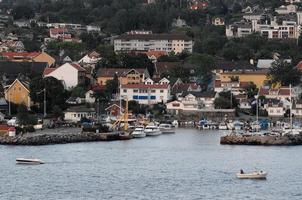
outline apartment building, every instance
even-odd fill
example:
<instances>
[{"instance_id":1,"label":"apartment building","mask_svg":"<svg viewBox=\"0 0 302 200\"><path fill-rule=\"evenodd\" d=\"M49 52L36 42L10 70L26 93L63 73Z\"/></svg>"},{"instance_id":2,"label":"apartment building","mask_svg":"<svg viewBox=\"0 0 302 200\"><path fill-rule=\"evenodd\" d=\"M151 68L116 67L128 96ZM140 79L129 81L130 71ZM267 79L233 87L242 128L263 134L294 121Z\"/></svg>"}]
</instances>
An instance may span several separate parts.
<instances>
[{"instance_id":1,"label":"apartment building","mask_svg":"<svg viewBox=\"0 0 302 200\"><path fill-rule=\"evenodd\" d=\"M150 34L126 34L122 35L114 40L114 49L116 52L125 51L160 51L180 53L186 51L191 53L193 49L193 42L191 38L183 34L154 34L148 33Z\"/></svg>"}]
</instances>

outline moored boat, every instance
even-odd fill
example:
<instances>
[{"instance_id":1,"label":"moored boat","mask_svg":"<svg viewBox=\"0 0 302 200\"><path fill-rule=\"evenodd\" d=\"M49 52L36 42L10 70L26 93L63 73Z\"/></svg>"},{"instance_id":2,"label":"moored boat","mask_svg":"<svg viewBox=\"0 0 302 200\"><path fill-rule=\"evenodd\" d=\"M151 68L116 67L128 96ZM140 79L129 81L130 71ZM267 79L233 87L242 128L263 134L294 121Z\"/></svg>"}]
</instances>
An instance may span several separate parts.
<instances>
[{"instance_id":1,"label":"moored boat","mask_svg":"<svg viewBox=\"0 0 302 200\"><path fill-rule=\"evenodd\" d=\"M227 123L220 123L218 127L219 130L227 130L228 128L226 124Z\"/></svg>"},{"instance_id":2,"label":"moored boat","mask_svg":"<svg viewBox=\"0 0 302 200\"><path fill-rule=\"evenodd\" d=\"M131 134L133 137L134 138L142 138L146 137L146 133L144 131L144 127L142 126L138 127L137 126Z\"/></svg>"},{"instance_id":3,"label":"moored boat","mask_svg":"<svg viewBox=\"0 0 302 200\"><path fill-rule=\"evenodd\" d=\"M156 136L161 134L161 132L158 126L154 125L150 125L146 126L144 131L146 134L146 136Z\"/></svg>"},{"instance_id":4,"label":"moored boat","mask_svg":"<svg viewBox=\"0 0 302 200\"><path fill-rule=\"evenodd\" d=\"M33 165L44 164L44 162L42 160L33 158L16 158L16 163L19 164L24 164Z\"/></svg>"},{"instance_id":5,"label":"moored boat","mask_svg":"<svg viewBox=\"0 0 302 200\"><path fill-rule=\"evenodd\" d=\"M262 171L257 171L249 173L243 173L243 171L240 171L242 172L236 174L236 177L239 179L266 179L267 175L267 173Z\"/></svg>"},{"instance_id":6,"label":"moored boat","mask_svg":"<svg viewBox=\"0 0 302 200\"><path fill-rule=\"evenodd\" d=\"M160 124L159 127L160 131L164 134L176 133L175 132L175 127L174 129L173 125L169 124Z\"/></svg>"}]
</instances>

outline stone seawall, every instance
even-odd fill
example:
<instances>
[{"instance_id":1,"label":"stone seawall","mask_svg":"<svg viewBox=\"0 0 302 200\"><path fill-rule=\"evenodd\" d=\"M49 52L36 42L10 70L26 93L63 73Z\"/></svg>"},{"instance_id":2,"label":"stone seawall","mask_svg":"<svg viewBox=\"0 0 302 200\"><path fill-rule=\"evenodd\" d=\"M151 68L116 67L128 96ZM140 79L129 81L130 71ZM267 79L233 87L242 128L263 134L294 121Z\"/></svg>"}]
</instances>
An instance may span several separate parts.
<instances>
[{"instance_id":1,"label":"stone seawall","mask_svg":"<svg viewBox=\"0 0 302 200\"><path fill-rule=\"evenodd\" d=\"M107 141L119 140L122 139L118 133L91 133L89 132L83 133L79 132L81 133L70 133L66 134L62 133L50 134L37 134L33 133L15 137L0 137L0 144L7 145L38 145L59 144L71 143L82 142Z\"/></svg>"},{"instance_id":2,"label":"stone seawall","mask_svg":"<svg viewBox=\"0 0 302 200\"><path fill-rule=\"evenodd\" d=\"M302 145L302 134L297 134L299 135L294 135L274 136L258 136L252 135L252 136L232 135L224 136L220 138L220 144L231 145Z\"/></svg>"}]
</instances>

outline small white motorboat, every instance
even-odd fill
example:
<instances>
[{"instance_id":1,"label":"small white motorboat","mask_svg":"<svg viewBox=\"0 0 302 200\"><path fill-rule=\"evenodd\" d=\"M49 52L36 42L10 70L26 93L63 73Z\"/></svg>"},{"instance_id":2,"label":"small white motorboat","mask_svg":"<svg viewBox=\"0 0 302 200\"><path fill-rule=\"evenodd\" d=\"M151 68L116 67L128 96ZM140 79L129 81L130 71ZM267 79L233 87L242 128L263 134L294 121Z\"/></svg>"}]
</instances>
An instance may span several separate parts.
<instances>
[{"instance_id":1,"label":"small white motorboat","mask_svg":"<svg viewBox=\"0 0 302 200\"><path fill-rule=\"evenodd\" d=\"M160 131L164 134L176 133L175 132L175 128L170 124L160 124L159 127Z\"/></svg>"},{"instance_id":2,"label":"small white motorboat","mask_svg":"<svg viewBox=\"0 0 302 200\"><path fill-rule=\"evenodd\" d=\"M146 133L144 131L144 127L142 126L138 127L137 126L131 134L133 137L134 138L142 138L146 137Z\"/></svg>"},{"instance_id":3,"label":"small white motorboat","mask_svg":"<svg viewBox=\"0 0 302 200\"><path fill-rule=\"evenodd\" d=\"M239 179L266 179L267 175L267 173L262 171L254 171L256 172L249 173L245 173L241 172L236 174L236 177Z\"/></svg>"},{"instance_id":4,"label":"small white motorboat","mask_svg":"<svg viewBox=\"0 0 302 200\"><path fill-rule=\"evenodd\" d=\"M44 162L42 160L33 158L16 158L16 163L19 164L24 164L33 165L44 164Z\"/></svg>"},{"instance_id":5,"label":"small white motorboat","mask_svg":"<svg viewBox=\"0 0 302 200\"><path fill-rule=\"evenodd\" d=\"M227 123L220 123L218 127L219 130L227 130L228 128L226 124Z\"/></svg>"},{"instance_id":6,"label":"small white motorboat","mask_svg":"<svg viewBox=\"0 0 302 200\"><path fill-rule=\"evenodd\" d=\"M146 134L146 136L156 136L161 134L161 132L158 126L154 125L150 125L146 126L144 131Z\"/></svg>"}]
</instances>

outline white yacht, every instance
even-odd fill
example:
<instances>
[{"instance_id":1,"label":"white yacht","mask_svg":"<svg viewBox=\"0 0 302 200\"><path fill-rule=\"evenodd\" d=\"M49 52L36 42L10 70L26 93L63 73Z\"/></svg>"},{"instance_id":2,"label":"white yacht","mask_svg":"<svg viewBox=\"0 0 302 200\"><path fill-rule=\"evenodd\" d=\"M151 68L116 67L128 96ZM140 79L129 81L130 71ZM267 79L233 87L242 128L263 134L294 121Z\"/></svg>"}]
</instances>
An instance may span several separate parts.
<instances>
[{"instance_id":1,"label":"white yacht","mask_svg":"<svg viewBox=\"0 0 302 200\"><path fill-rule=\"evenodd\" d=\"M220 123L218 127L219 130L227 130L228 128L226 124L227 123Z\"/></svg>"},{"instance_id":2,"label":"white yacht","mask_svg":"<svg viewBox=\"0 0 302 200\"><path fill-rule=\"evenodd\" d=\"M239 179L266 179L267 175L267 173L262 171L257 171L250 173L244 173L242 170L241 172L236 174L236 177Z\"/></svg>"},{"instance_id":3,"label":"white yacht","mask_svg":"<svg viewBox=\"0 0 302 200\"><path fill-rule=\"evenodd\" d=\"M169 124L160 124L159 127L160 131L164 134L176 133L175 132L175 127L174 129L173 125Z\"/></svg>"},{"instance_id":4,"label":"white yacht","mask_svg":"<svg viewBox=\"0 0 302 200\"><path fill-rule=\"evenodd\" d=\"M146 133L146 136L156 136L161 134L161 132L158 126L154 125L147 125L145 128L144 132Z\"/></svg>"},{"instance_id":5,"label":"white yacht","mask_svg":"<svg viewBox=\"0 0 302 200\"><path fill-rule=\"evenodd\" d=\"M142 126L138 127L137 126L131 134L134 138L142 138L146 137L146 133L144 131L144 127Z\"/></svg>"},{"instance_id":6,"label":"white yacht","mask_svg":"<svg viewBox=\"0 0 302 200\"><path fill-rule=\"evenodd\" d=\"M44 163L43 161L39 159L29 158L16 158L16 163L19 164L35 165L40 164L44 164Z\"/></svg>"}]
</instances>

